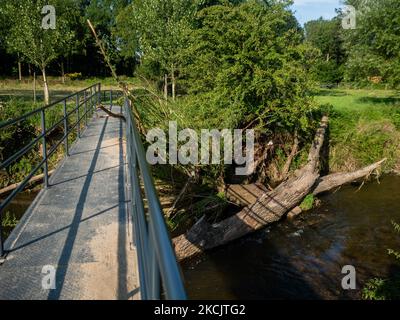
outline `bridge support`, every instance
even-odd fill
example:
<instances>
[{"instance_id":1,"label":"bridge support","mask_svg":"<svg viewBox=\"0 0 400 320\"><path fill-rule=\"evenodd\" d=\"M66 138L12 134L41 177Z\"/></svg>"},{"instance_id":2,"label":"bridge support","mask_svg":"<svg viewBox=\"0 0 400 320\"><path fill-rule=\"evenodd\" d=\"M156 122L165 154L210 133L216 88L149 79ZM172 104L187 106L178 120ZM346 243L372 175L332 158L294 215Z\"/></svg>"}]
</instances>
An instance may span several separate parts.
<instances>
[{"instance_id":1,"label":"bridge support","mask_svg":"<svg viewBox=\"0 0 400 320\"><path fill-rule=\"evenodd\" d=\"M44 164L43 162L44 180L44 186L46 189L49 185L48 180L48 159L47 155L46 136L47 132L46 129L45 112L43 108L41 111L41 119L42 139L42 148L43 158Z\"/></svg>"}]
</instances>

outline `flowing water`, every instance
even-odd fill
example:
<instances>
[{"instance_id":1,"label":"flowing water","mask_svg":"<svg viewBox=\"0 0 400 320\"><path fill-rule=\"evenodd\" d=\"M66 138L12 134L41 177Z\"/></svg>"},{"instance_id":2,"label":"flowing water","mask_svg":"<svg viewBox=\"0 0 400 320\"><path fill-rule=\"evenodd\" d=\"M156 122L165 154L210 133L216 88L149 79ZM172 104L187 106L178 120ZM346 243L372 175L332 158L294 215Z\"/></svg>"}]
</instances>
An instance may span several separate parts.
<instances>
[{"instance_id":1,"label":"flowing water","mask_svg":"<svg viewBox=\"0 0 400 320\"><path fill-rule=\"evenodd\" d=\"M28 191L18 194L16 197L8 206L5 211L4 215L8 214L9 217L16 220L17 221L19 221L31 204L37 195L39 191ZM4 226L4 235L7 237L12 230L14 228L10 226L6 226L5 228ZM1 201L5 199L0 198L0 202Z\"/></svg>"},{"instance_id":2,"label":"flowing water","mask_svg":"<svg viewBox=\"0 0 400 320\"><path fill-rule=\"evenodd\" d=\"M361 290L366 281L373 277L388 277L399 270L395 259L387 255L387 248L400 249L400 235L395 233L391 221L400 221L400 176L386 176L379 182L368 183L358 192L358 187L350 186L343 187L340 191L321 197L322 205L294 220L282 222L221 248L215 250L184 267L184 274L189 297L195 299L352 299L360 299ZM357 273L357 290L343 290L341 283L344 276L341 272L344 265L353 265Z\"/></svg>"}]
</instances>

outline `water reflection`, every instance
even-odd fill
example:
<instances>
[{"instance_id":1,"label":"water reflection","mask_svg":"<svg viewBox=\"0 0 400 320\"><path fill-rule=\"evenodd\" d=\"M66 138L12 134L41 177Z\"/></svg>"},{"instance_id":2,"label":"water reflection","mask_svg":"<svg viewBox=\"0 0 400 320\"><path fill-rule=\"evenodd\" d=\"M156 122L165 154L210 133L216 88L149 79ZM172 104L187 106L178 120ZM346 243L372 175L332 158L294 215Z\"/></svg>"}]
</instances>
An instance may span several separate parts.
<instances>
[{"instance_id":1,"label":"water reflection","mask_svg":"<svg viewBox=\"0 0 400 320\"><path fill-rule=\"evenodd\" d=\"M322 206L291 222L286 221L207 254L198 262L194 262L184 268L185 278L190 298L207 299L359 299L363 285L370 277L386 277L396 271L395 260L387 255L387 248L400 248L399 236L394 232L391 221L400 221L400 176L387 176L380 182L367 183L359 192L356 187L347 186L335 193L324 196ZM357 273L357 290L345 291L341 288L342 266L351 264L355 266Z\"/></svg>"}]
</instances>

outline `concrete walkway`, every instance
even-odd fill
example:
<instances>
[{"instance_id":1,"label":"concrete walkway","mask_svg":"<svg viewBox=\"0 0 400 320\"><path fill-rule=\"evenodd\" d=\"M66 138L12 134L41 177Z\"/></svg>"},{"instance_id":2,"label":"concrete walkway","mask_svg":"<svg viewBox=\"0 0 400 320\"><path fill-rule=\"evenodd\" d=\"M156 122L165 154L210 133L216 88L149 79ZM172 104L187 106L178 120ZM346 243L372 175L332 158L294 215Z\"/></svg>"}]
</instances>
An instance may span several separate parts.
<instances>
[{"instance_id":1,"label":"concrete walkway","mask_svg":"<svg viewBox=\"0 0 400 320\"><path fill-rule=\"evenodd\" d=\"M60 166L50 180L51 186L40 193L17 227L6 241L5 248L10 251L0 269L0 299L138 299L139 295L136 251L133 242L132 228L127 210L128 199L125 190L126 173L123 136L124 122L119 119L107 117L103 112L98 112L80 139L72 149L69 156ZM55 289L46 288L51 282L52 269L55 276ZM113 106L113 112L118 112L121 108Z\"/></svg>"}]
</instances>

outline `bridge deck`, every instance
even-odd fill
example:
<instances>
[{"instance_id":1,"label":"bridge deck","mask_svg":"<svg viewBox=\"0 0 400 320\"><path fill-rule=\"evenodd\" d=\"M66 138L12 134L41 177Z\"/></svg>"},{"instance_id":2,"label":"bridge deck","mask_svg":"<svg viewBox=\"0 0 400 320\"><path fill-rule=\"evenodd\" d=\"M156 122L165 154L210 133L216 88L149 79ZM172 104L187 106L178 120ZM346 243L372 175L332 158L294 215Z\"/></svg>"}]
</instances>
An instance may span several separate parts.
<instances>
[{"instance_id":1,"label":"bridge deck","mask_svg":"<svg viewBox=\"0 0 400 320\"><path fill-rule=\"evenodd\" d=\"M0 299L137 299L139 295L136 251L133 242L132 230L127 208L128 197L125 188L126 173L123 136L124 123L119 119L107 117L103 112L99 112L70 152L70 156L60 166L50 180L51 186L40 193L17 227L5 243L6 249L10 251L0 269ZM43 266L51 266L55 268L56 289L43 289L42 285L48 278L44 272ZM113 107L113 112L118 111L119 107Z\"/></svg>"}]
</instances>

